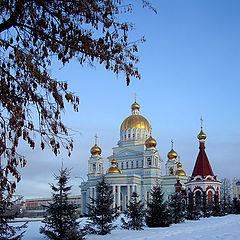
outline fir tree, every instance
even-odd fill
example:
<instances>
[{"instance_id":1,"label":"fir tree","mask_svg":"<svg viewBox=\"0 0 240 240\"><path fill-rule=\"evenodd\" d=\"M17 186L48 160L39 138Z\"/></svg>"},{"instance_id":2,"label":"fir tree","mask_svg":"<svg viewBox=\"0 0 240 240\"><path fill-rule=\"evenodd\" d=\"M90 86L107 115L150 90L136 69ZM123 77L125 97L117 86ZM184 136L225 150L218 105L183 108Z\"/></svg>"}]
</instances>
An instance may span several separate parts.
<instances>
[{"instance_id":1,"label":"fir tree","mask_svg":"<svg viewBox=\"0 0 240 240\"><path fill-rule=\"evenodd\" d=\"M220 205L218 192L217 194L216 192L214 195L213 211L213 216L222 216Z\"/></svg>"},{"instance_id":2,"label":"fir tree","mask_svg":"<svg viewBox=\"0 0 240 240\"><path fill-rule=\"evenodd\" d=\"M211 207L208 202L207 197L206 191L203 191L202 198L202 202L201 200L202 204L201 208L202 214L202 215L204 218L209 217L212 215L211 208Z\"/></svg>"},{"instance_id":3,"label":"fir tree","mask_svg":"<svg viewBox=\"0 0 240 240\"><path fill-rule=\"evenodd\" d=\"M102 177L102 178L98 183L96 189L96 199L92 198L91 199L91 203L87 205L88 210L89 222L87 226L84 228L88 230L88 232L103 235L110 233L115 227L112 223L114 219L118 216L116 208L113 208L113 199L112 190L111 186L107 183L104 177Z\"/></svg>"},{"instance_id":4,"label":"fir tree","mask_svg":"<svg viewBox=\"0 0 240 240\"><path fill-rule=\"evenodd\" d=\"M145 213L144 208L144 204L139 200L138 199L139 195L135 192L133 192L132 195L131 200L127 208L124 212L124 214L128 221L127 221L123 218L121 219L123 224L122 227L126 229L141 230L143 229L143 224Z\"/></svg>"},{"instance_id":5,"label":"fir tree","mask_svg":"<svg viewBox=\"0 0 240 240\"><path fill-rule=\"evenodd\" d=\"M166 202L164 202L162 190L160 186L158 185L156 186L154 186L150 193L151 198L149 202L147 203L146 222L147 226L150 227L168 227L170 224L169 211L168 211Z\"/></svg>"},{"instance_id":6,"label":"fir tree","mask_svg":"<svg viewBox=\"0 0 240 240\"><path fill-rule=\"evenodd\" d=\"M232 212L232 213L236 214L240 214L240 199L239 201L236 197L233 199Z\"/></svg>"},{"instance_id":7,"label":"fir tree","mask_svg":"<svg viewBox=\"0 0 240 240\"><path fill-rule=\"evenodd\" d=\"M182 202L182 198L180 193L174 193L170 196L170 200L168 204L171 218L171 222L176 224L184 221L184 203Z\"/></svg>"},{"instance_id":8,"label":"fir tree","mask_svg":"<svg viewBox=\"0 0 240 240\"><path fill-rule=\"evenodd\" d=\"M191 191L189 191L188 196L187 202L186 215L186 219L189 220L198 220L200 218L200 214L196 207L196 205L194 203L194 193Z\"/></svg>"},{"instance_id":9,"label":"fir tree","mask_svg":"<svg viewBox=\"0 0 240 240\"><path fill-rule=\"evenodd\" d=\"M76 209L76 205L68 201L69 193L71 189L71 186L66 186L69 180L70 170L62 167L59 172L59 176L55 176L55 180L57 181L57 185L51 184L51 188L53 192L52 197L52 202L48 205L45 219L43 220L44 226L40 228L40 233L44 234L48 239L61 240L68 240L72 239L77 240L82 239L82 235L78 229L79 228L79 224L77 221Z\"/></svg>"}]
</instances>

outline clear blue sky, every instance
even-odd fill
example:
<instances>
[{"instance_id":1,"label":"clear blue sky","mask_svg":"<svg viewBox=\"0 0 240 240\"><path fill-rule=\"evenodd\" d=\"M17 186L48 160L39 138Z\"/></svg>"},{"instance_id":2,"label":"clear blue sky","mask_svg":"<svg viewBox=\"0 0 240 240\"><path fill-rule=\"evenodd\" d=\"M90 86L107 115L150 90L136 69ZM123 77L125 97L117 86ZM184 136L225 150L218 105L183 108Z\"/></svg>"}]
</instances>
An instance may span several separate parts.
<instances>
[{"instance_id":1,"label":"clear blue sky","mask_svg":"<svg viewBox=\"0 0 240 240\"><path fill-rule=\"evenodd\" d=\"M206 146L206 151L215 174L222 178L240 177L240 155L235 153L240 149L240 131L239 127L240 109L240 82L240 0L203 0L199 1L187 0L152 0L152 4L158 11L157 15L147 9L136 7L131 15L127 14L124 18L135 23L135 29L130 35L131 40L136 40L144 35L147 41L139 47L140 62L138 66L142 76L141 80L132 79L128 88L123 75L116 76L96 63L94 68L87 66L81 66L75 60L65 67L61 69L55 66L52 70L53 76L60 80L67 80L71 89L80 97L79 113L75 113L67 107L64 118L67 125L79 132L74 135L74 151L70 159L65 153L56 158L50 151L30 150L22 146L21 150L26 156L28 160L27 166L21 170L22 176L22 181L18 186L17 193L23 194L26 198L51 195L48 183L53 182L52 174L57 172L61 164L61 160L64 159L64 165L72 169L73 194L79 193L78 186L81 180L73 177L78 176L87 178L89 151L94 143L94 136L97 132L99 145L102 149L102 155L107 169L108 165L107 157L112 154L112 147L115 147L119 138L119 131L122 121L131 114L130 107L134 99L134 93L137 92L137 102L141 105L140 113L148 119L152 127L152 134L158 143L157 148L164 162L162 166L165 171L166 156L170 148L170 140L174 139L174 148L181 157L182 164L188 175L191 175L198 152L198 143L197 136L200 130L200 116L202 116L204 130L207 135Z\"/></svg>"}]
</instances>

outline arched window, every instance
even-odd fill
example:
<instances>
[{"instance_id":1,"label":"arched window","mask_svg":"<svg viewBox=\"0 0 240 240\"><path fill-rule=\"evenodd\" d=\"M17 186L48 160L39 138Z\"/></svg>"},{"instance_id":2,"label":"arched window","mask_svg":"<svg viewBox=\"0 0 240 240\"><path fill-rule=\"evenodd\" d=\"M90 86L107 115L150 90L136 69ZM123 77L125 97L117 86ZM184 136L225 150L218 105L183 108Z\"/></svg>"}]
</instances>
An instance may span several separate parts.
<instances>
[{"instance_id":1,"label":"arched window","mask_svg":"<svg viewBox=\"0 0 240 240\"><path fill-rule=\"evenodd\" d=\"M131 161L131 168L133 168L133 161Z\"/></svg>"},{"instance_id":2,"label":"arched window","mask_svg":"<svg viewBox=\"0 0 240 240\"><path fill-rule=\"evenodd\" d=\"M138 168L138 161L136 161L136 168Z\"/></svg>"},{"instance_id":3,"label":"arched window","mask_svg":"<svg viewBox=\"0 0 240 240\"><path fill-rule=\"evenodd\" d=\"M144 160L142 160L142 168L144 165Z\"/></svg>"},{"instance_id":4,"label":"arched window","mask_svg":"<svg viewBox=\"0 0 240 240\"><path fill-rule=\"evenodd\" d=\"M169 169L169 174L172 175L173 173L173 168L171 166Z\"/></svg>"},{"instance_id":5,"label":"arched window","mask_svg":"<svg viewBox=\"0 0 240 240\"><path fill-rule=\"evenodd\" d=\"M121 169L123 169L123 161L121 164Z\"/></svg>"},{"instance_id":6,"label":"arched window","mask_svg":"<svg viewBox=\"0 0 240 240\"><path fill-rule=\"evenodd\" d=\"M211 203L212 203L213 198L213 194L212 191L208 191L208 202Z\"/></svg>"},{"instance_id":7,"label":"arched window","mask_svg":"<svg viewBox=\"0 0 240 240\"><path fill-rule=\"evenodd\" d=\"M151 158L149 158L147 159L148 165L149 166L151 166L152 165Z\"/></svg>"},{"instance_id":8,"label":"arched window","mask_svg":"<svg viewBox=\"0 0 240 240\"><path fill-rule=\"evenodd\" d=\"M128 162L126 162L126 169L128 169Z\"/></svg>"},{"instance_id":9,"label":"arched window","mask_svg":"<svg viewBox=\"0 0 240 240\"><path fill-rule=\"evenodd\" d=\"M93 164L93 172L97 171L96 170L96 164Z\"/></svg>"}]
</instances>

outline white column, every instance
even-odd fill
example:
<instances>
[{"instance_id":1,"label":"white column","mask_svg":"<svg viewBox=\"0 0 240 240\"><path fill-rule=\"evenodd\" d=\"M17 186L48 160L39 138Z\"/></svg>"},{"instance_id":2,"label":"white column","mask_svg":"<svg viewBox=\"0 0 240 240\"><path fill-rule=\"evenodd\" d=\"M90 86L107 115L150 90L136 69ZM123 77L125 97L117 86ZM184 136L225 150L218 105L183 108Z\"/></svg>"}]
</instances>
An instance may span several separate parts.
<instances>
[{"instance_id":1,"label":"white column","mask_svg":"<svg viewBox=\"0 0 240 240\"><path fill-rule=\"evenodd\" d=\"M113 187L113 206L115 209L115 185L111 186Z\"/></svg>"},{"instance_id":2,"label":"white column","mask_svg":"<svg viewBox=\"0 0 240 240\"><path fill-rule=\"evenodd\" d=\"M121 186L120 185L116 186L118 187L117 190L117 200L118 204L117 202L119 208L121 204L120 196L121 192Z\"/></svg>"},{"instance_id":3,"label":"white column","mask_svg":"<svg viewBox=\"0 0 240 240\"><path fill-rule=\"evenodd\" d=\"M127 185L127 193L128 199L127 206L130 201L130 185Z\"/></svg>"}]
</instances>

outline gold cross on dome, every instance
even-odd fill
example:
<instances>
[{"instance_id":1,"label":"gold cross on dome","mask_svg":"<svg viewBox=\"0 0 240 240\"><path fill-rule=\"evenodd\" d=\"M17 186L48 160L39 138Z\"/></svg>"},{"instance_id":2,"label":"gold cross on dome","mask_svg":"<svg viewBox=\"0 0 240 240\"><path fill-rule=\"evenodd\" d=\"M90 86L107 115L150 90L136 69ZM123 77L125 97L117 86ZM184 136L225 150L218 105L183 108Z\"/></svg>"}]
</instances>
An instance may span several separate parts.
<instances>
[{"instance_id":1,"label":"gold cross on dome","mask_svg":"<svg viewBox=\"0 0 240 240\"><path fill-rule=\"evenodd\" d=\"M173 150L173 139L171 139L171 147Z\"/></svg>"},{"instance_id":2,"label":"gold cross on dome","mask_svg":"<svg viewBox=\"0 0 240 240\"><path fill-rule=\"evenodd\" d=\"M135 99L135 104L136 102L136 93L134 93Z\"/></svg>"},{"instance_id":3,"label":"gold cross on dome","mask_svg":"<svg viewBox=\"0 0 240 240\"><path fill-rule=\"evenodd\" d=\"M203 120L201 115L200 119L201 123L201 127L202 129L202 124Z\"/></svg>"},{"instance_id":4,"label":"gold cross on dome","mask_svg":"<svg viewBox=\"0 0 240 240\"><path fill-rule=\"evenodd\" d=\"M94 137L95 137L95 145L97 145L97 139L98 137L96 133Z\"/></svg>"}]
</instances>

